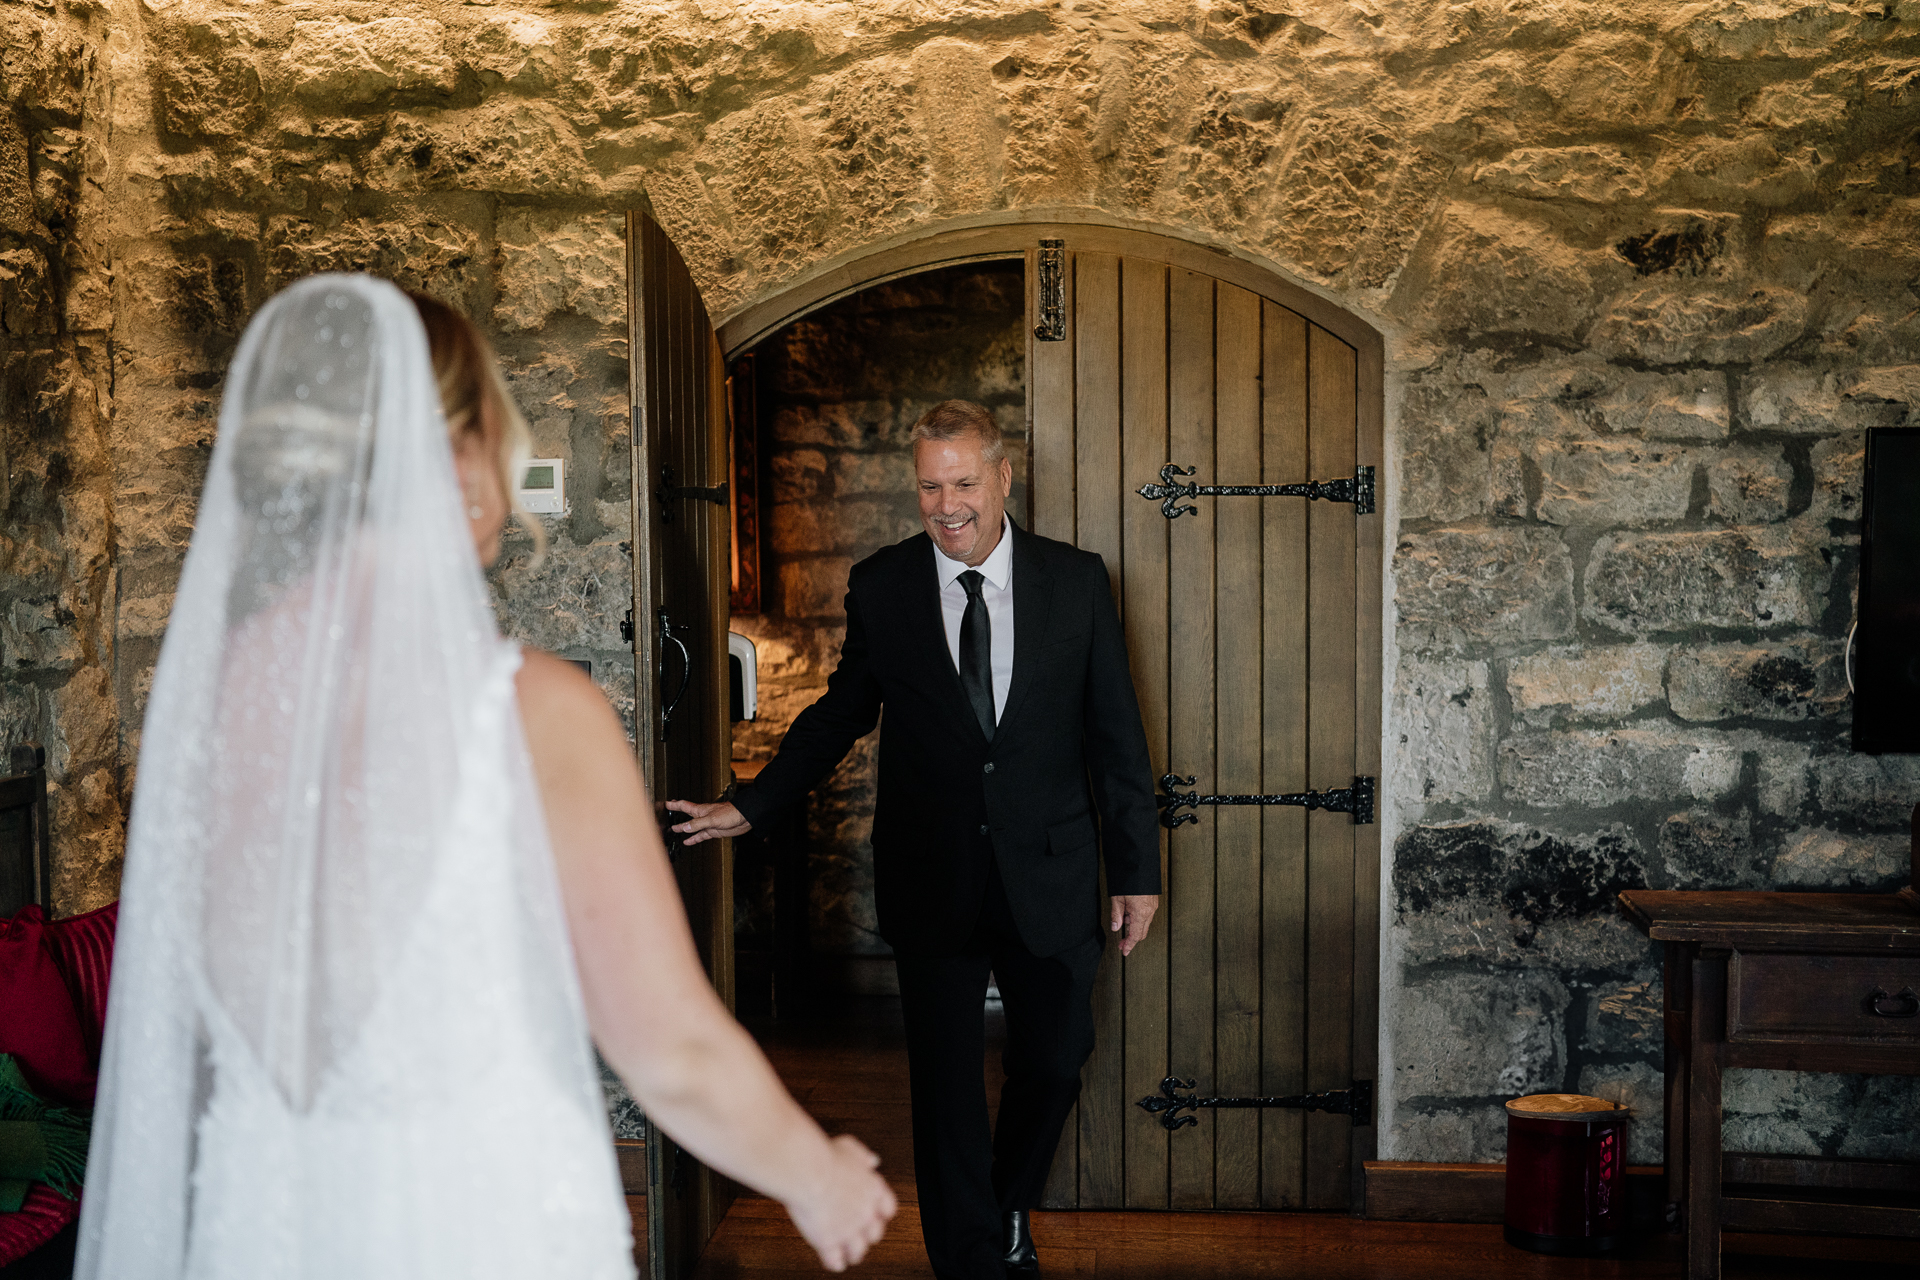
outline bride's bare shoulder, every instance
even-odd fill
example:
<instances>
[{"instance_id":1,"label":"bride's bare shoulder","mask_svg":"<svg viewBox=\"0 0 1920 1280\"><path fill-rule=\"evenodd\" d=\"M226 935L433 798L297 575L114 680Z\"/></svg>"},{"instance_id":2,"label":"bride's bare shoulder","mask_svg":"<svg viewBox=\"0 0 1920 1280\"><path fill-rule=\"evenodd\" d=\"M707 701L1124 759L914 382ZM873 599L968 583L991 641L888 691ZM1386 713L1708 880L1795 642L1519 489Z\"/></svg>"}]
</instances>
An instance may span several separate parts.
<instances>
[{"instance_id":1,"label":"bride's bare shoulder","mask_svg":"<svg viewBox=\"0 0 1920 1280\"><path fill-rule=\"evenodd\" d=\"M515 680L522 717L531 736L543 736L542 729L563 727L570 735L601 726L601 722L618 725L602 691L578 665L541 650L526 648Z\"/></svg>"}]
</instances>

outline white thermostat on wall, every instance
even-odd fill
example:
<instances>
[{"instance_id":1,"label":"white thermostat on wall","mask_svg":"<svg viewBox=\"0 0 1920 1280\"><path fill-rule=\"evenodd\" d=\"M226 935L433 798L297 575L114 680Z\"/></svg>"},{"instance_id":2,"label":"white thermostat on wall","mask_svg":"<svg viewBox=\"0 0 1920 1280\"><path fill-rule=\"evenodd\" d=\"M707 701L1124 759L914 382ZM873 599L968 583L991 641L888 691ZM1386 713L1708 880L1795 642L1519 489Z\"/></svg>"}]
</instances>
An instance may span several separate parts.
<instances>
[{"instance_id":1,"label":"white thermostat on wall","mask_svg":"<svg viewBox=\"0 0 1920 1280\"><path fill-rule=\"evenodd\" d=\"M529 513L546 514L566 514L564 478L564 459L528 459L519 493L521 504Z\"/></svg>"}]
</instances>

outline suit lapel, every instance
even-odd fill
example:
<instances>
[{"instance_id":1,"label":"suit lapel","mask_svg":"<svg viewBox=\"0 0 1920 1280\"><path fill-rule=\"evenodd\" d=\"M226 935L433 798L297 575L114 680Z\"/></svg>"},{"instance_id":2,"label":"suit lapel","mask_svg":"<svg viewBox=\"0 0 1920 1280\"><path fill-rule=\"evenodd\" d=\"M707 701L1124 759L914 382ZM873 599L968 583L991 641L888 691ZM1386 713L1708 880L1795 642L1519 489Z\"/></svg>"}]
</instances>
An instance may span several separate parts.
<instances>
[{"instance_id":1,"label":"suit lapel","mask_svg":"<svg viewBox=\"0 0 1920 1280\"><path fill-rule=\"evenodd\" d=\"M1015 645L1014 662L1007 699L996 730L996 738L1014 718L1031 685L1037 663L1035 655L1046 642L1053 586L1032 536L1009 521L1012 538L1012 576Z\"/></svg>"},{"instance_id":2,"label":"suit lapel","mask_svg":"<svg viewBox=\"0 0 1920 1280\"><path fill-rule=\"evenodd\" d=\"M923 533L917 537L923 543L923 553L907 557L907 575L900 585L902 598L908 602L909 643L919 652L929 655L930 679L937 696L946 702L953 717L963 723L976 740L981 740L979 725L948 648L933 542Z\"/></svg>"}]
</instances>

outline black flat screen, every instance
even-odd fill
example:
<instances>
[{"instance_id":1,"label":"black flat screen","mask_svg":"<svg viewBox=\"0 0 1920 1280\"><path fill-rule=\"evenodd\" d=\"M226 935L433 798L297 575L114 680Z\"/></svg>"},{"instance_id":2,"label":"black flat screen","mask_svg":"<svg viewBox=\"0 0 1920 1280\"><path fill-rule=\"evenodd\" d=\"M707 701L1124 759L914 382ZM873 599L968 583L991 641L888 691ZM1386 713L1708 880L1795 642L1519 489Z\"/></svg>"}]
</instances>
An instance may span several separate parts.
<instances>
[{"instance_id":1,"label":"black flat screen","mask_svg":"<svg viewBox=\"0 0 1920 1280\"><path fill-rule=\"evenodd\" d=\"M1881 428L1868 430L1865 459L1864 524L1854 663L1853 746L1856 751L1876 753L1920 753L1920 429Z\"/></svg>"}]
</instances>

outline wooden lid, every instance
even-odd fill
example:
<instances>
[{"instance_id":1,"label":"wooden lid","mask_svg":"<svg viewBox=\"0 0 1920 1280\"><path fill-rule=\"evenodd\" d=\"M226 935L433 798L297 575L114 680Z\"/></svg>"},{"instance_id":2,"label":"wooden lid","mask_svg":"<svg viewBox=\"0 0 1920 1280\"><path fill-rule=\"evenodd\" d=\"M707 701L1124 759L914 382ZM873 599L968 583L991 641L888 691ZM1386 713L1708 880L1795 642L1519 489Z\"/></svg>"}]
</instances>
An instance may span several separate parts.
<instances>
[{"instance_id":1,"label":"wooden lid","mask_svg":"<svg viewBox=\"0 0 1920 1280\"><path fill-rule=\"evenodd\" d=\"M1622 1104L1583 1095L1555 1094L1532 1095L1507 1102L1505 1106L1509 1114L1535 1119L1589 1121L1627 1115L1629 1109Z\"/></svg>"}]
</instances>

